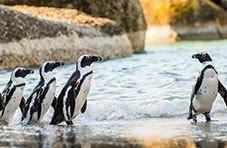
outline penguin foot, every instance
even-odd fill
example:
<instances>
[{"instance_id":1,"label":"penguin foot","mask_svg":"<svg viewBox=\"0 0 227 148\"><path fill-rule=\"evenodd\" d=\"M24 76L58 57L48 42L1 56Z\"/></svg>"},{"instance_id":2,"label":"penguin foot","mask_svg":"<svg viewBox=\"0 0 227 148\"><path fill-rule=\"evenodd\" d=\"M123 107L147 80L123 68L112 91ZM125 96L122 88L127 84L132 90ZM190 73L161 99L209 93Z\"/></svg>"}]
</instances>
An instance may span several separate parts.
<instances>
[{"instance_id":1,"label":"penguin foot","mask_svg":"<svg viewBox=\"0 0 227 148\"><path fill-rule=\"evenodd\" d=\"M196 115L193 115L192 118L195 124L196 122L197 124L197 119Z\"/></svg>"},{"instance_id":2,"label":"penguin foot","mask_svg":"<svg viewBox=\"0 0 227 148\"><path fill-rule=\"evenodd\" d=\"M21 121L21 125L28 125L29 123L29 122L26 118Z\"/></svg>"},{"instance_id":3,"label":"penguin foot","mask_svg":"<svg viewBox=\"0 0 227 148\"><path fill-rule=\"evenodd\" d=\"M211 122L211 120L210 115L205 115L206 121L207 122Z\"/></svg>"},{"instance_id":4,"label":"penguin foot","mask_svg":"<svg viewBox=\"0 0 227 148\"><path fill-rule=\"evenodd\" d=\"M70 121L65 121L67 125L73 125L73 123L70 119Z\"/></svg>"}]
</instances>

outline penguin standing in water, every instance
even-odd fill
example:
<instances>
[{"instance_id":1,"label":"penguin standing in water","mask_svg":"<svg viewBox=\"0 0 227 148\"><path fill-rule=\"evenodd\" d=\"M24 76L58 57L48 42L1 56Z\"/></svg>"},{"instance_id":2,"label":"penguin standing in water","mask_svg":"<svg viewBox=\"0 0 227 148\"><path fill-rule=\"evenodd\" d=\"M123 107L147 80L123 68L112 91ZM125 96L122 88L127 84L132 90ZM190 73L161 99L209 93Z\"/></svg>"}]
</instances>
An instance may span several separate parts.
<instances>
[{"instance_id":1,"label":"penguin standing in water","mask_svg":"<svg viewBox=\"0 0 227 148\"><path fill-rule=\"evenodd\" d=\"M25 79L28 74L32 74L35 72L32 70L20 67L18 68L16 68L12 73L9 81L5 89L3 90L0 103L0 121L6 123L8 123L14 114L14 113L17 109L19 105L21 109L22 112L25 101L23 97L23 91L26 83L26 79Z\"/></svg>"},{"instance_id":2,"label":"penguin standing in water","mask_svg":"<svg viewBox=\"0 0 227 148\"><path fill-rule=\"evenodd\" d=\"M190 99L189 114L187 119L193 119L194 122L197 122L197 117L195 117L199 114L201 114L205 115L206 119L207 122L211 121L210 115L209 115L212 108L213 102L214 102L216 98L218 93L222 96L226 105L227 105L227 91L223 85L221 83L218 78L218 74L213 64L211 57L206 53L199 53L194 55L191 57L197 59L203 64L203 68L198 77L195 85L194 85Z\"/></svg>"},{"instance_id":3,"label":"penguin standing in water","mask_svg":"<svg viewBox=\"0 0 227 148\"><path fill-rule=\"evenodd\" d=\"M94 56L88 55L87 54L79 57L78 61L76 64L76 70L71 76L61 91L58 97L57 102L55 109L54 114L50 123L51 124L58 124L64 121L69 125L73 124L72 120L81 112L83 113L86 111L87 101L87 97L89 90L93 72L92 67L92 63L103 60L102 59L102 58L98 56Z\"/></svg>"},{"instance_id":4,"label":"penguin standing in water","mask_svg":"<svg viewBox=\"0 0 227 148\"><path fill-rule=\"evenodd\" d=\"M64 65L64 63L60 62L51 61L47 61L43 63L39 70L40 78L40 80L37 86L35 87L30 95L27 100L25 104L25 106L21 121L26 124L27 123L39 123L40 121L51 105L54 107L55 105L55 101L56 79L53 75L52 71L56 68Z\"/></svg>"}]
</instances>

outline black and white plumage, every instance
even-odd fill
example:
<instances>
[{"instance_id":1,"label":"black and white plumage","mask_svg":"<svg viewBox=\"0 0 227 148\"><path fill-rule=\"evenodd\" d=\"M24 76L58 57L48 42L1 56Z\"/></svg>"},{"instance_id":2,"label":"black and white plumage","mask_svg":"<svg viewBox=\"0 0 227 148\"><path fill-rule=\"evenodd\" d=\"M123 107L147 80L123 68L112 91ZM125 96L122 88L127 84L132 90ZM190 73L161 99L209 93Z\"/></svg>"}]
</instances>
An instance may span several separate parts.
<instances>
[{"instance_id":1,"label":"black and white plumage","mask_svg":"<svg viewBox=\"0 0 227 148\"><path fill-rule=\"evenodd\" d=\"M53 116L50 124L58 124L64 121L69 125L69 124L73 124L72 120L81 112L84 113L86 109L87 103L87 97L90 87L93 71L91 66L93 62L100 61L102 60L102 58L98 56L84 55L81 56L80 56L77 63L76 64L76 70L71 76L61 91L58 97L57 102Z\"/></svg>"},{"instance_id":2,"label":"black and white plumage","mask_svg":"<svg viewBox=\"0 0 227 148\"><path fill-rule=\"evenodd\" d=\"M65 65L61 62L49 61L45 61L47 62L43 63L39 70L40 78L40 80L37 86L35 87L30 95L26 101L24 111L22 117L22 123L39 123L42 118L44 115L48 110L51 105L55 106L55 97L56 83L56 79L53 74L52 72L55 68Z\"/></svg>"},{"instance_id":3,"label":"black and white plumage","mask_svg":"<svg viewBox=\"0 0 227 148\"><path fill-rule=\"evenodd\" d=\"M194 85L190 99L190 102L188 119L193 119L195 123L197 120L196 115L200 114L204 114L206 118L206 121L211 121L210 116L210 112L212 108L213 102L214 102L216 98L218 93L220 93L223 98L227 106L227 91L218 78L218 74L213 64L211 57L206 53L199 53L194 55L191 57L198 59L203 65L202 71L201 71L199 76L198 77L195 85Z\"/></svg>"},{"instance_id":4,"label":"black and white plumage","mask_svg":"<svg viewBox=\"0 0 227 148\"><path fill-rule=\"evenodd\" d=\"M0 121L7 123L8 123L14 114L14 113L17 109L19 105L21 109L21 111L23 111L23 107L25 102L23 98L23 91L25 86L26 80L27 79L25 79L28 74L31 74L35 72L32 70L20 67L18 68L16 68L12 73L9 81L7 85L3 91L1 96L0 107Z\"/></svg>"}]
</instances>

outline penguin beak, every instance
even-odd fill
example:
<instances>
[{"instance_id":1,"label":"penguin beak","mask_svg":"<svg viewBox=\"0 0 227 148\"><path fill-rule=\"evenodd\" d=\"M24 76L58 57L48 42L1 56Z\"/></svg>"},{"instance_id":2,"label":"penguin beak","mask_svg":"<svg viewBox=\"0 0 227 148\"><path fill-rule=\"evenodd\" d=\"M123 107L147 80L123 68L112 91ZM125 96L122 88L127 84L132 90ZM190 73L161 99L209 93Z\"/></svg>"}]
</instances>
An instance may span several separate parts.
<instances>
[{"instance_id":1,"label":"penguin beak","mask_svg":"<svg viewBox=\"0 0 227 148\"><path fill-rule=\"evenodd\" d=\"M102 57L98 56L91 56L91 61L94 62L98 62L102 61Z\"/></svg>"},{"instance_id":2,"label":"penguin beak","mask_svg":"<svg viewBox=\"0 0 227 148\"><path fill-rule=\"evenodd\" d=\"M196 54L192 55L192 58L197 59L199 58L200 54Z\"/></svg>"}]
</instances>

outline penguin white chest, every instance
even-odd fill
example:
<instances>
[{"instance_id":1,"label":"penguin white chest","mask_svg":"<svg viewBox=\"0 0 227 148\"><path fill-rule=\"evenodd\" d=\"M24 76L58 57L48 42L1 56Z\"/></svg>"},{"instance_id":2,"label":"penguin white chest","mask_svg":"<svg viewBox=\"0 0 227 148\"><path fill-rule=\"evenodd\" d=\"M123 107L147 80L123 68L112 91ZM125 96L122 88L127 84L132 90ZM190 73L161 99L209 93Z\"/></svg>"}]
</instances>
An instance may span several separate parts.
<instances>
[{"instance_id":1,"label":"penguin white chest","mask_svg":"<svg viewBox=\"0 0 227 148\"><path fill-rule=\"evenodd\" d=\"M54 83L51 83L45 97L43 100L42 106L41 115L40 119L42 119L43 115L47 112L52 103L54 99L56 87L56 81L52 82Z\"/></svg>"},{"instance_id":2,"label":"penguin white chest","mask_svg":"<svg viewBox=\"0 0 227 148\"><path fill-rule=\"evenodd\" d=\"M56 85L56 81L52 82L49 86L49 89L48 89L46 94L44 98L43 99L41 106L42 106L41 109L41 114L39 120L38 117L38 113L37 111L34 115L33 113L33 116L31 120L32 122L37 123L41 120L50 107L55 95ZM44 89L47 86L43 86ZM34 104L34 102L30 103L33 104Z\"/></svg>"},{"instance_id":3,"label":"penguin white chest","mask_svg":"<svg viewBox=\"0 0 227 148\"><path fill-rule=\"evenodd\" d=\"M3 115L0 119L0 120L5 122L9 122L11 118L12 118L15 112L19 106L20 103L23 95L24 86L20 86L22 87L17 87L12 95L12 96L9 101L7 105L5 107ZM0 115L2 115L2 111L1 110Z\"/></svg>"},{"instance_id":4,"label":"penguin white chest","mask_svg":"<svg viewBox=\"0 0 227 148\"><path fill-rule=\"evenodd\" d=\"M88 92L89 92L92 78L92 74L91 74L87 76L84 80L82 84L78 95L76 99L76 104L74 113L73 118L77 116L80 112L80 111L84 104L87 98Z\"/></svg>"},{"instance_id":5,"label":"penguin white chest","mask_svg":"<svg viewBox=\"0 0 227 148\"><path fill-rule=\"evenodd\" d=\"M206 113L211 111L212 105L215 100L217 96L218 90L218 76L214 69L208 69L204 71L204 74L201 85L197 93L197 94L193 100L193 105L195 109L198 113Z\"/></svg>"}]
</instances>

